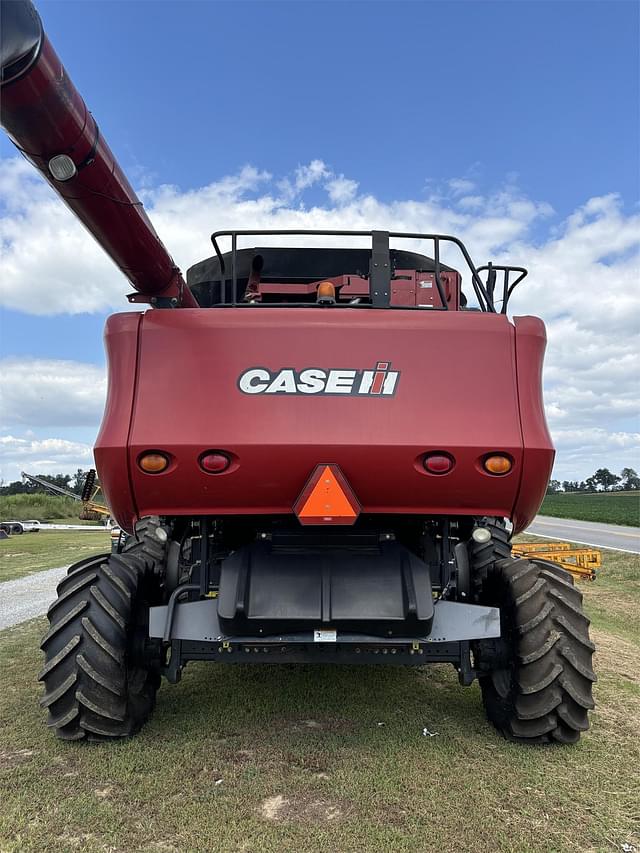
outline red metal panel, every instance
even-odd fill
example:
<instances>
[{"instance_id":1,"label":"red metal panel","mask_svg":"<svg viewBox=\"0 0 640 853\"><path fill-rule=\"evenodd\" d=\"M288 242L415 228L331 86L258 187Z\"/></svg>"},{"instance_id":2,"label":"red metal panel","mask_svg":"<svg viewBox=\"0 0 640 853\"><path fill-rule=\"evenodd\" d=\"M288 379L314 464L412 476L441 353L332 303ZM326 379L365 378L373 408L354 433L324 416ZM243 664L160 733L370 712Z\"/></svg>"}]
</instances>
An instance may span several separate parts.
<instances>
[{"instance_id":1,"label":"red metal panel","mask_svg":"<svg viewBox=\"0 0 640 853\"><path fill-rule=\"evenodd\" d=\"M105 409L94 452L98 473L107 502L119 524L131 533L136 513L129 474L127 446L136 384L138 333L143 314L129 312L116 314L108 318L104 337L109 369L108 389Z\"/></svg>"},{"instance_id":2,"label":"red metal panel","mask_svg":"<svg viewBox=\"0 0 640 853\"><path fill-rule=\"evenodd\" d=\"M434 273L430 273L411 270L395 270L395 276L391 282L391 305L419 306L441 308L442 304ZM458 311L459 303L460 275L455 272L441 272L440 277L449 309Z\"/></svg>"},{"instance_id":3,"label":"red metal panel","mask_svg":"<svg viewBox=\"0 0 640 853\"><path fill-rule=\"evenodd\" d=\"M542 389L542 372L544 352L546 347L546 334L543 322L534 316L514 317L519 405L521 416L524 450L522 473L522 485L515 503L513 515L514 529L516 533L526 528L536 515L543 500L552 469L555 455L545 416Z\"/></svg>"},{"instance_id":4,"label":"red metal panel","mask_svg":"<svg viewBox=\"0 0 640 853\"><path fill-rule=\"evenodd\" d=\"M416 300L416 287L415 272L410 270L410 274L403 278L393 277L390 283L391 288L390 299L390 304L396 306L415 307L417 303Z\"/></svg>"},{"instance_id":5,"label":"red metal panel","mask_svg":"<svg viewBox=\"0 0 640 853\"><path fill-rule=\"evenodd\" d=\"M316 463L329 459L339 465L362 503L363 512L511 515L521 475L522 445L516 389L513 325L504 316L463 312L381 311L351 309L295 309L295 324L292 309L226 309L147 312L142 322L138 384L129 455L137 506L141 514L256 513L289 513ZM373 370L382 359L400 374L393 395L307 394L242 394L237 378L250 367ZM214 448L236 454L239 463L228 473L214 475L202 473L196 461L201 453ZM176 461L166 474L145 475L134 466L139 453L150 448L168 451ZM427 475L419 461L423 452L448 451L457 461L452 473L442 476ZM505 451L515 459L512 473L495 478L482 471L478 458L490 451Z\"/></svg>"}]
</instances>

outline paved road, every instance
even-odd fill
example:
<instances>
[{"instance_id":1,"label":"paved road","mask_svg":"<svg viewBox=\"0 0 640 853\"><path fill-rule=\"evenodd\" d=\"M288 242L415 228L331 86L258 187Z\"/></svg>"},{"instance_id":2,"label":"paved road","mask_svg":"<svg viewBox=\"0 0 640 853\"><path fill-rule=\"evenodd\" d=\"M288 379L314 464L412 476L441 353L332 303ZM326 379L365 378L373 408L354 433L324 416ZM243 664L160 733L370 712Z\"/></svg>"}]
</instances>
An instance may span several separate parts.
<instances>
[{"instance_id":1,"label":"paved road","mask_svg":"<svg viewBox=\"0 0 640 853\"><path fill-rule=\"evenodd\" d=\"M566 519L560 519L542 516L537 516L526 532L557 541L563 541L623 551L633 553L640 554L640 528L614 525Z\"/></svg>"},{"instance_id":2,"label":"paved road","mask_svg":"<svg viewBox=\"0 0 640 853\"><path fill-rule=\"evenodd\" d=\"M46 613L49 606L56 597L56 586L66 573L67 567L59 567L35 573L26 577L0 583L0 630L15 625Z\"/></svg>"}]
</instances>

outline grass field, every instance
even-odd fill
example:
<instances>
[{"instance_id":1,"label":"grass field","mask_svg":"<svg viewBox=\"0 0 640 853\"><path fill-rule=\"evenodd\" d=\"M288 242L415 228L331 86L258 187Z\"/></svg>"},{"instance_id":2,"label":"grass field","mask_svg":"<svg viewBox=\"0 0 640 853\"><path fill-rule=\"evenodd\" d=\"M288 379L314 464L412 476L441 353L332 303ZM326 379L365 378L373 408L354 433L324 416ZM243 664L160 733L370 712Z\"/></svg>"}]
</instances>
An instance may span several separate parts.
<instances>
[{"instance_id":1,"label":"grass field","mask_svg":"<svg viewBox=\"0 0 640 853\"><path fill-rule=\"evenodd\" d=\"M494 853L500 851L572 853L622 850L623 843L639 847L640 805L638 777L640 762L640 564L632 555L604 551L604 566L597 583L581 584L598 646L596 700L591 729L576 748L524 748L504 742L484 720L478 688L461 689L450 667L415 669L189 665L179 686L162 686L154 718L135 740L110 745L62 744L44 728L35 678L42 661L37 646L45 623L41 619L0 634L4 682L0 697L0 851L202 851L258 853L426 853ZM438 735L422 736L424 726Z\"/></svg>"},{"instance_id":2,"label":"grass field","mask_svg":"<svg viewBox=\"0 0 640 853\"><path fill-rule=\"evenodd\" d=\"M18 495L0 496L0 520L21 520L36 519L41 521L58 520L63 520L68 523L76 521L82 508L80 503L70 498L39 493Z\"/></svg>"},{"instance_id":3,"label":"grass field","mask_svg":"<svg viewBox=\"0 0 640 853\"><path fill-rule=\"evenodd\" d=\"M640 492L636 492L591 494L583 493L565 493L546 496L540 510L540 514L561 518L566 518L604 523L634 526L640 525Z\"/></svg>"},{"instance_id":4,"label":"grass field","mask_svg":"<svg viewBox=\"0 0 640 853\"><path fill-rule=\"evenodd\" d=\"M88 555L108 552L111 548L109 531L88 532L78 531L47 531L14 536L0 540L0 582L17 578L52 567L68 565Z\"/></svg>"}]
</instances>

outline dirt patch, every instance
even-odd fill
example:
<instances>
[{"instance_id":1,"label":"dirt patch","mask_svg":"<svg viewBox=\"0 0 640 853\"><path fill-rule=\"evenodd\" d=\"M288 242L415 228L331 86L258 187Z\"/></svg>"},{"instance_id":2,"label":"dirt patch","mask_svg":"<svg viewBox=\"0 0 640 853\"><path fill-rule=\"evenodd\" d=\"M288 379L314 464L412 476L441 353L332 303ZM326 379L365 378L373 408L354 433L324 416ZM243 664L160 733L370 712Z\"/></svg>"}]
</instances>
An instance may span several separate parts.
<instances>
[{"instance_id":1,"label":"dirt patch","mask_svg":"<svg viewBox=\"0 0 640 853\"><path fill-rule=\"evenodd\" d=\"M41 773L43 777L52 777L56 779L65 778L71 778L79 775L79 771L77 768L77 762L72 754L62 756L60 755L53 756L49 764L41 769Z\"/></svg>"},{"instance_id":2,"label":"dirt patch","mask_svg":"<svg viewBox=\"0 0 640 853\"><path fill-rule=\"evenodd\" d=\"M260 814L263 819L272 822L288 822L322 824L340 821L345 815L347 811L344 806L332 801L322 798L307 798L299 796L289 798L281 794L277 794L264 800L259 807Z\"/></svg>"},{"instance_id":3,"label":"dirt patch","mask_svg":"<svg viewBox=\"0 0 640 853\"><path fill-rule=\"evenodd\" d=\"M97 789L94 790L94 795L100 800L105 800L111 797L114 791L114 787L112 785L108 785L103 788Z\"/></svg>"},{"instance_id":4,"label":"dirt patch","mask_svg":"<svg viewBox=\"0 0 640 853\"><path fill-rule=\"evenodd\" d=\"M344 718L330 717L319 719L296 719L282 720L281 726L286 732L307 733L321 733L350 732L354 730L355 726L354 722Z\"/></svg>"},{"instance_id":5,"label":"dirt patch","mask_svg":"<svg viewBox=\"0 0 640 853\"><path fill-rule=\"evenodd\" d=\"M221 755L225 763L227 763L237 768L242 768L262 763L263 757L262 753L253 749L246 748L236 750L228 749L222 751Z\"/></svg>"},{"instance_id":6,"label":"dirt patch","mask_svg":"<svg viewBox=\"0 0 640 853\"><path fill-rule=\"evenodd\" d=\"M19 766L28 762L35 753L35 750L23 749L10 750L0 750L0 770L11 770Z\"/></svg>"},{"instance_id":7,"label":"dirt patch","mask_svg":"<svg viewBox=\"0 0 640 853\"><path fill-rule=\"evenodd\" d=\"M267 748L225 750L221 756L220 767L231 768L235 772L252 768L264 773L294 772L312 775L317 779L330 778L327 772L330 768L322 750L312 751L304 755L285 749L276 747L271 749ZM207 767L202 769L207 774ZM225 775L220 771L220 776Z\"/></svg>"}]
</instances>

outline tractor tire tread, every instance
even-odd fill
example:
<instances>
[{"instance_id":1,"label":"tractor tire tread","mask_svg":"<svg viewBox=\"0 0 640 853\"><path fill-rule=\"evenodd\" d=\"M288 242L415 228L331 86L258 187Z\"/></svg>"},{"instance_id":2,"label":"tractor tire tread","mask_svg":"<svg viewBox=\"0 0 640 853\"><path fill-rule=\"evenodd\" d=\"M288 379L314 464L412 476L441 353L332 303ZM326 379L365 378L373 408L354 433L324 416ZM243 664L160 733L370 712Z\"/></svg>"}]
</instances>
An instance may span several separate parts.
<instances>
[{"instance_id":1,"label":"tractor tire tread","mask_svg":"<svg viewBox=\"0 0 640 853\"><path fill-rule=\"evenodd\" d=\"M164 560L165 552L165 541L158 539L156 532L161 526L159 516L150 516L139 520L135 527L134 535L128 538L122 550L122 556L135 557L142 561L146 569L150 568Z\"/></svg>"},{"instance_id":2,"label":"tractor tire tread","mask_svg":"<svg viewBox=\"0 0 640 853\"><path fill-rule=\"evenodd\" d=\"M510 532L506 529L504 519L492 517L482 517L477 520L477 526L487 527L491 532L491 539L485 543L477 543L471 539L469 556L473 587L476 593L480 591L483 582L492 566L499 560L511 557L511 547Z\"/></svg>"},{"instance_id":3,"label":"tractor tire tread","mask_svg":"<svg viewBox=\"0 0 640 853\"><path fill-rule=\"evenodd\" d=\"M45 656L44 666L38 677L45 685L41 705L48 710L48 724L62 740L109 740L134 734L146 721L153 709L161 677L155 669L129 660L128 645L135 618L135 602L143 581L153 576L153 562L150 552L139 547L130 555L103 555L82 561L69 569L67 577L59 584L59 597L48 610L50 626L41 643Z\"/></svg>"},{"instance_id":4,"label":"tractor tire tread","mask_svg":"<svg viewBox=\"0 0 640 853\"><path fill-rule=\"evenodd\" d=\"M571 576L561 570L562 575L549 571L548 566L535 560L513 559L498 561L487 575L482 602L499 607L510 614L512 630L505 635L511 637L513 661L509 688L499 693L491 673L486 671L479 676L487 716L507 739L525 743L575 743L589 726L587 711L594 707L592 688L596 678L592 665L593 645L588 636L588 621L581 608L581 595L576 595ZM481 643L478 656L482 659Z\"/></svg>"}]
</instances>

